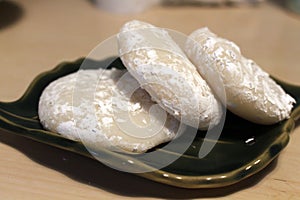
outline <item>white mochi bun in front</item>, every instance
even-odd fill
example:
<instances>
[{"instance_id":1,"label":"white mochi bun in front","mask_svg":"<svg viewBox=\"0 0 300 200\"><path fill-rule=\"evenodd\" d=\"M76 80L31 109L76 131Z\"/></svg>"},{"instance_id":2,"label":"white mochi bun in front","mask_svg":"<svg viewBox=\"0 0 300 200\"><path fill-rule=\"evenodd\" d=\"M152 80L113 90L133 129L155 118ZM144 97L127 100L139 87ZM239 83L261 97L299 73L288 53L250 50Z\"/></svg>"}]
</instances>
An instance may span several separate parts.
<instances>
[{"instance_id":1,"label":"white mochi bun in front","mask_svg":"<svg viewBox=\"0 0 300 200\"><path fill-rule=\"evenodd\" d=\"M77 72L60 78L50 83L44 90L40 98L38 111L40 120L45 129L61 134L64 137L77 141L81 141L89 148L95 150L105 148L117 151L123 151L131 153L142 153L161 143L169 141L174 138L180 127L180 122L160 108L151 98L146 91L140 88L133 88L138 85L137 81L127 73L127 70L118 70L114 69L110 70L98 69L100 70L81 70ZM157 115L155 113L165 113L165 119L156 119ZM152 106L156 105L154 109L155 114L150 112ZM122 76L122 84L117 83ZM132 95L132 89L136 89Z\"/></svg>"}]
</instances>

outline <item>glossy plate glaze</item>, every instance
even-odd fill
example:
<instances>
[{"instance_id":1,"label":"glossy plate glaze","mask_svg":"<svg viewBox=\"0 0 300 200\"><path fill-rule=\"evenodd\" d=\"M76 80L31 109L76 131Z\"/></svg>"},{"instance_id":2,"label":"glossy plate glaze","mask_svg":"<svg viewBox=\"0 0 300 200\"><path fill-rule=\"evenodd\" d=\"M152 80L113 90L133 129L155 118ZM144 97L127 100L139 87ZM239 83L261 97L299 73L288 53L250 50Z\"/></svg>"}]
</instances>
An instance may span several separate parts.
<instances>
[{"instance_id":1,"label":"glossy plate glaze","mask_svg":"<svg viewBox=\"0 0 300 200\"><path fill-rule=\"evenodd\" d=\"M294 128L295 122L300 116L300 87L290 85L283 82L277 81L284 89L296 99L297 103L293 110L291 118L280 123L268 126L254 124L244 120L228 112L227 114L224 128L220 137L213 149L205 158L199 159L198 155L205 133L199 131L194 141L187 151L177 160L165 168L145 173L135 174L151 180L174 186L188 188L209 188L220 187L230 185L240 181L258 172L268 165L273 159L277 157L283 148L288 144L289 138L289 134ZM44 88L52 81L60 77L76 71L79 69L84 59L80 59L74 62L66 62L59 65L53 70L43 73L35 78L23 96L17 101L8 103L0 102L0 129L50 145L95 159L91 155L81 143L66 139L55 133L44 130L39 122L37 109L39 98ZM131 168L152 169L152 163L143 163L125 154L116 153L103 150L102 155L106 155L102 161L106 162L110 162L112 157L116 165L122 165L127 168ZM172 155L176 155L176 152L162 150L159 145L154 150L160 151L161 159ZM105 61L100 62L89 60L84 61L89 63L90 68L98 68L106 65ZM119 68L125 68L118 58L110 65Z\"/></svg>"}]
</instances>

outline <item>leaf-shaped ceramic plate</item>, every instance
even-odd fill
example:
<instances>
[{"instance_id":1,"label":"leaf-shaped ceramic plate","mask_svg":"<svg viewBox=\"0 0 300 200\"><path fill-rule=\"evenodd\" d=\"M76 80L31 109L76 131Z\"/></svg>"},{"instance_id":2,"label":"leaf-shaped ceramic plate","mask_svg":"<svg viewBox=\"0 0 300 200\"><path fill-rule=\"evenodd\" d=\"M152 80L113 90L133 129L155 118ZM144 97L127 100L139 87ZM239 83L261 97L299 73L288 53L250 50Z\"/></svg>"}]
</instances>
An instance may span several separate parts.
<instances>
[{"instance_id":1,"label":"leaf-shaped ceramic plate","mask_svg":"<svg viewBox=\"0 0 300 200\"><path fill-rule=\"evenodd\" d=\"M219 139L210 153L203 159L198 159L198 152L206 133L198 132L194 141L187 151L177 160L168 166L151 172L135 174L151 180L179 187L190 188L207 188L220 187L232 184L242 180L258 172L268 165L272 160L278 156L281 151L287 144L289 140L289 134L293 129L296 121L300 115L300 87L290 85L283 82L277 81L284 89L296 99L297 103L293 110L291 118L275 125L266 126L254 124L244 120L228 112L226 117L225 126ZM39 122L37 111L39 98L44 88L52 81L67 74L77 71L80 67L84 59L80 59L74 62L60 64L54 69L40 75L33 81L24 95L17 101L8 103L0 102L0 129L50 145L80 154L88 157L93 158L81 143L72 141L64 138L54 133L44 130ZM151 169L151 164L147 163L142 163L129 157L125 154L121 154L103 151L103 155L108 159L113 157L116 163L115 164L121 163L126 167L138 167L142 169ZM161 160L168 156L176 154L176 152L162 150L158 146L155 150L161 151ZM105 61L99 62L88 60L90 68L104 66ZM123 68L122 64L118 58L112 65L115 67ZM129 158L131 159L129 164L128 162Z\"/></svg>"}]
</instances>

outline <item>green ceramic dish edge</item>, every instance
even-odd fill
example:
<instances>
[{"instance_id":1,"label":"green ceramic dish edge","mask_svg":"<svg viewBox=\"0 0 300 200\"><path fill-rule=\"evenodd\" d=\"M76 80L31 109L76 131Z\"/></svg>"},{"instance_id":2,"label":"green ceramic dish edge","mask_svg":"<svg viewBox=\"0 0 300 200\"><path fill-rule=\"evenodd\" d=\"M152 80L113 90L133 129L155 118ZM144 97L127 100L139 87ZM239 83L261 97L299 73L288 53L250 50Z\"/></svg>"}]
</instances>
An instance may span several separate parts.
<instances>
[{"instance_id":1,"label":"green ceramic dish edge","mask_svg":"<svg viewBox=\"0 0 300 200\"><path fill-rule=\"evenodd\" d=\"M202 162L194 154L193 148L171 166L158 170L153 169L150 165L136 161L134 165L126 167L139 167L143 169L148 169L153 171L146 173L135 174L145 178L162 183L174 186L186 188L211 188L227 186L238 182L258 172L267 166L272 160L276 158L289 141L289 134L294 129L295 123L300 117L300 87L292 85L276 80L282 87L296 99L297 103L292 113L291 118L273 126L260 126L249 123L234 116L229 116L228 125L225 129L230 131L235 130L234 124L231 128L231 121L239 120L238 124L245 125L247 129L253 128L255 133L260 140L266 140L266 142L262 141L260 146L256 147L244 147L239 135L230 135L227 137L221 138L218 144L221 148L216 150L212 155ZM54 133L42 129L37 116L37 105L39 97L43 89L52 81L64 75L77 71L84 60L83 58L73 62L65 62L60 64L52 70L43 73L35 78L21 98L14 102L0 102L0 129L12 133L25 137L94 159L94 158L81 143L72 141L64 138ZM242 164L234 164L234 166L224 165L223 169L218 169L218 164L215 168L205 171L205 167L202 166L204 172L198 171L190 165L199 164L201 169L201 163L211 163L213 159L218 158L218 154L223 153L219 150L225 148L235 150L235 146L242 147L245 152L250 153L249 158L245 160ZM127 162L128 158L125 154L120 154L103 150L103 153L107 155L107 160L102 160L102 162L111 162L109 158L113 156L117 162ZM101 62L86 60L84 61L91 62L91 66L97 68ZM157 149L161 151L164 156L175 152L165 152L158 147ZM120 61L116 61L115 66L122 68ZM198 145L201 138L201 132L197 142L195 139L195 144ZM235 140L240 143L235 145ZM270 141L265 138L271 137ZM256 153L251 154L251 150ZM187 171L184 170L187 166ZM234 158L230 158L234 161Z\"/></svg>"}]
</instances>

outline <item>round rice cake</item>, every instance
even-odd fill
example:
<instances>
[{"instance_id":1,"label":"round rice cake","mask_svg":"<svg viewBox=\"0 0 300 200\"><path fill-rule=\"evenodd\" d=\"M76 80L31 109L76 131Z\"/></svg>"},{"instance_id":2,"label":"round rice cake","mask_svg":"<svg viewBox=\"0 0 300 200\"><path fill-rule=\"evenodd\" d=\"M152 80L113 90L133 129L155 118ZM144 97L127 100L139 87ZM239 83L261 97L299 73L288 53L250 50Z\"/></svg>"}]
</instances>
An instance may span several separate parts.
<instances>
[{"instance_id":1,"label":"round rice cake","mask_svg":"<svg viewBox=\"0 0 300 200\"><path fill-rule=\"evenodd\" d=\"M81 70L77 72L60 78L50 83L44 90L40 98L38 110L40 122L45 129L61 134L62 136L75 141L82 141L89 148L95 150L103 148L107 148L116 151L122 151L134 153L141 153L146 151L159 144L172 140L178 131L183 130L180 122L160 108L157 104L153 102L147 92L139 87L137 81L124 70L110 69L112 70L97 69L99 70Z\"/></svg>"},{"instance_id":2,"label":"round rice cake","mask_svg":"<svg viewBox=\"0 0 300 200\"><path fill-rule=\"evenodd\" d=\"M217 125L220 121L223 112L221 104L215 97L210 88L206 82L197 71L196 67L192 64L181 49L175 42L166 30L154 26L145 22L134 20L124 24L118 35L119 55L124 65L132 75L160 106L187 125L204 130Z\"/></svg>"},{"instance_id":3,"label":"round rice cake","mask_svg":"<svg viewBox=\"0 0 300 200\"><path fill-rule=\"evenodd\" d=\"M253 61L244 57L236 44L223 38L219 37L207 28L201 28L190 34L185 46L185 52L197 68L199 72L209 83L213 90L218 90L218 85L213 77L218 74L224 86L227 100L227 108L235 114L252 122L260 124L273 124L289 117L295 100L289 95L264 71Z\"/></svg>"}]
</instances>

